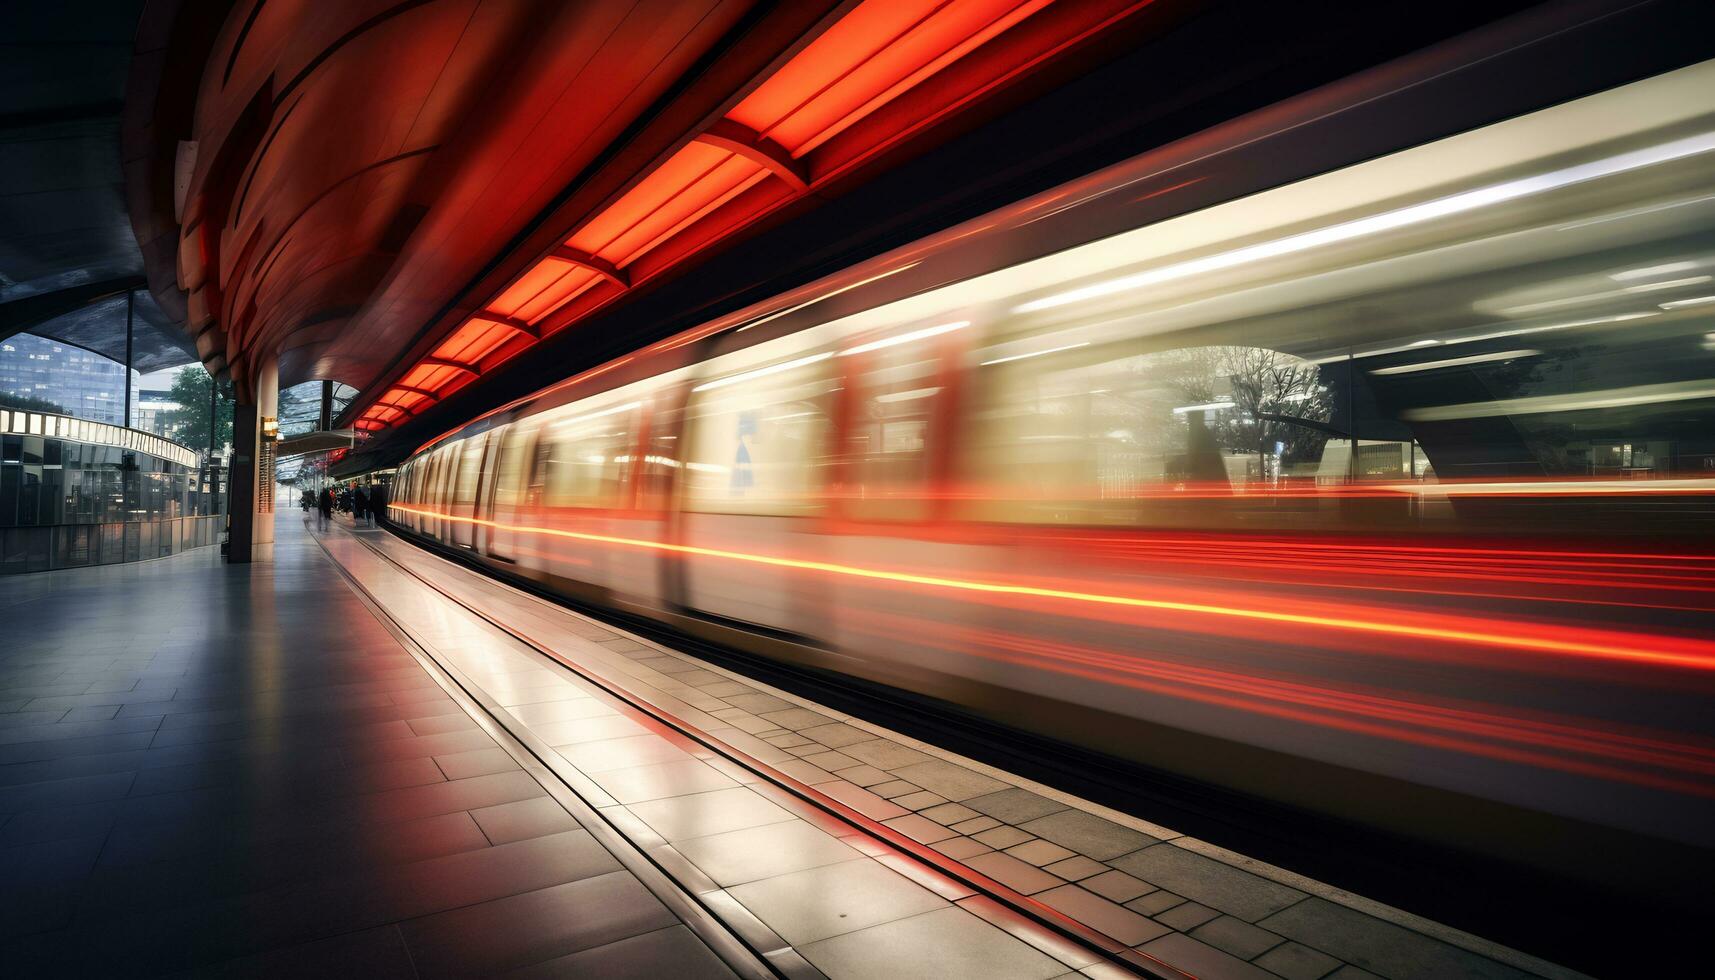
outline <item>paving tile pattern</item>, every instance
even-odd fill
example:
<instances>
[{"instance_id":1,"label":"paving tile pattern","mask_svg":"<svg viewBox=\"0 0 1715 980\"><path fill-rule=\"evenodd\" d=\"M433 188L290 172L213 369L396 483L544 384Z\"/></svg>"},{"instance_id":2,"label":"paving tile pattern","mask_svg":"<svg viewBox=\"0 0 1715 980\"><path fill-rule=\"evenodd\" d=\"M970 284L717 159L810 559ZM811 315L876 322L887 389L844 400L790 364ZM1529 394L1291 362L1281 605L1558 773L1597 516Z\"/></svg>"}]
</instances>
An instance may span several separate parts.
<instances>
[{"instance_id":1,"label":"paving tile pattern","mask_svg":"<svg viewBox=\"0 0 1715 980\"><path fill-rule=\"evenodd\" d=\"M1388 977L1573 975L1565 970L1478 942L1476 951L1334 902L1211 856L1194 842L1161 828L1096 813L1086 805L935 750L672 651L632 638L439 561L398 540L369 542L438 586L472 598L556 653L640 700L923 844L1150 955L1198 976L1317 978L1363 970ZM872 861L840 860L832 845L863 846L843 825L821 826L818 836L772 846L768 827L786 828L792 818L751 803L737 813L720 790L701 782L656 804L615 800L686 861L729 889L725 891L831 976L921 975L887 953L939 920L913 903L909 887L884 900L893 911L863 929L845 919L844 940L826 932L830 899L817 890L879 887L868 877L846 880L856 867L882 880ZM706 749L660 735L562 746L558 750L616 796L633 795L676 760L712 762ZM521 655L502 670L482 654L448 649L448 655L486 676L524 676L545 659ZM989 974L1031 976L1038 962L1000 955ZM380 561L334 543L336 556L350 567L374 568ZM955 899L956 906L984 919L986 897ZM1074 951L1048 951L1062 965L1090 968ZM755 776L734 771L745 792L767 795ZM448 626L442 641L468 641L472 633ZM984 921L1006 930L1005 916L990 913ZM622 781L604 777L613 772L641 774ZM1027 946L1042 938L1018 929ZM965 975L950 965L936 975Z\"/></svg>"},{"instance_id":2,"label":"paving tile pattern","mask_svg":"<svg viewBox=\"0 0 1715 980\"><path fill-rule=\"evenodd\" d=\"M11 577L0 599L0 882L0 939L9 976L471 976L530 970L730 977L727 967L460 708L378 622L296 522L284 517L274 565L224 566L211 548L155 562Z\"/></svg>"}]
</instances>

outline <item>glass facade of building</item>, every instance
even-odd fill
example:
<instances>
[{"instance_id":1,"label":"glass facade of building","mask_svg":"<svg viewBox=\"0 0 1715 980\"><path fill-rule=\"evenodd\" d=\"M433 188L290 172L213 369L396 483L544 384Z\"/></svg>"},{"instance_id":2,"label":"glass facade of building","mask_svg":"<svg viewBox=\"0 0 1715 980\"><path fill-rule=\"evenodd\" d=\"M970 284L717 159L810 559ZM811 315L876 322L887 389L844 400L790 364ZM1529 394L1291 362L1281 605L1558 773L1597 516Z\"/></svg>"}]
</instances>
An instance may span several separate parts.
<instances>
[{"instance_id":1,"label":"glass facade of building","mask_svg":"<svg viewBox=\"0 0 1715 980\"><path fill-rule=\"evenodd\" d=\"M194 451L144 432L57 415L0 408L0 574L158 557L214 542L221 521L218 495Z\"/></svg>"},{"instance_id":2,"label":"glass facade of building","mask_svg":"<svg viewBox=\"0 0 1715 980\"><path fill-rule=\"evenodd\" d=\"M0 341L0 402L9 401L3 397L10 394L12 404L19 404L17 399L34 399L20 406L45 411L54 411L78 418L118 425L124 424L126 369L119 363L87 350L28 334L17 334Z\"/></svg>"}]
</instances>

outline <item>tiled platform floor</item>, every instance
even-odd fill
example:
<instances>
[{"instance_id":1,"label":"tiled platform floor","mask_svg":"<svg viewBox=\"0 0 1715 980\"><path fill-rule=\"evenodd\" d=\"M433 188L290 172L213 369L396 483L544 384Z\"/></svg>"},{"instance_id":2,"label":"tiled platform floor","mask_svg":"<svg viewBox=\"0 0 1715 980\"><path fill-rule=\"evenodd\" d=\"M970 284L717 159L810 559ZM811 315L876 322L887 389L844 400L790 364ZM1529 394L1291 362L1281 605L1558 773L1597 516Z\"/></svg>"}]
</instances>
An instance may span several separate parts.
<instances>
[{"instance_id":1,"label":"tiled platform floor","mask_svg":"<svg viewBox=\"0 0 1715 980\"><path fill-rule=\"evenodd\" d=\"M511 721L564 758L573 785L684 874L689 886L749 913L831 976L917 976L934 944L918 941L975 927L932 897L876 869L851 849L865 841L827 823L809 827L769 800L769 787L731 761L599 699L593 686L434 591L458 596L560 658L621 689L631 698L1139 951L1200 977L1291 978L1571 976L1570 971L1228 853L1152 824L1099 808L802 700L661 646L629 636L441 560L384 533L356 535L341 530L326 538L332 554L423 643L493 694ZM858 900L837 922L826 916L831 894ZM979 914L986 898L943 896ZM1040 963L1021 956L1009 964L1026 976ZM409 576L377 556L376 550L407 567ZM1054 949L1069 966L1089 965ZM983 974L1009 975L983 963Z\"/></svg>"},{"instance_id":2,"label":"tiled platform floor","mask_svg":"<svg viewBox=\"0 0 1715 980\"><path fill-rule=\"evenodd\" d=\"M358 599L291 514L282 520L278 560L272 565L225 567L214 548L139 564L11 577L0 588L0 943L8 976L126 976L168 972L240 976L430 977L498 974L687 977L731 976L726 966L450 698Z\"/></svg>"}]
</instances>

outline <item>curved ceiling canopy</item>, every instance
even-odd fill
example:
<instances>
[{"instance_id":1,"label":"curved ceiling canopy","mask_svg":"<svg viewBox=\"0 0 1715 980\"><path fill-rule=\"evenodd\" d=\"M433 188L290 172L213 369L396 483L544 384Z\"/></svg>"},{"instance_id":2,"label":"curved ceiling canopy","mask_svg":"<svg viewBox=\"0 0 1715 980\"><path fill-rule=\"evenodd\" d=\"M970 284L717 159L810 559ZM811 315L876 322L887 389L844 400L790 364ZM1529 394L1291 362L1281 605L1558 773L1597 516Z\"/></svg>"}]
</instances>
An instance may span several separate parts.
<instances>
[{"instance_id":1,"label":"curved ceiling canopy","mask_svg":"<svg viewBox=\"0 0 1715 980\"><path fill-rule=\"evenodd\" d=\"M263 358L278 356L282 383L331 378L362 389L360 427L371 431L398 422L579 319L664 277L777 214L802 213L912 148L934 144L946 123L1151 6L1150 0L691 0L579 3L556 0L349 0L336 4L246 0L149 0L139 26L124 128L128 199L152 290L212 371L230 373L242 398Z\"/></svg>"}]
</instances>

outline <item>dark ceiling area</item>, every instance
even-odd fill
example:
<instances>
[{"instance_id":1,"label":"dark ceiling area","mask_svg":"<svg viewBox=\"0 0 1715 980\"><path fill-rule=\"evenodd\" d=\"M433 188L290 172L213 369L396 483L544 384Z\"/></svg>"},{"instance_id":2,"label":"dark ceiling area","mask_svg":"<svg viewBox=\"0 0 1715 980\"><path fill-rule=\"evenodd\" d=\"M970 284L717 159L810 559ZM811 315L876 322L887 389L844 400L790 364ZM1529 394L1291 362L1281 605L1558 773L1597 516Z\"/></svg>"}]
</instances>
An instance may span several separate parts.
<instances>
[{"instance_id":1,"label":"dark ceiling area","mask_svg":"<svg viewBox=\"0 0 1715 980\"><path fill-rule=\"evenodd\" d=\"M17 2L0 6L0 336L29 331L121 360L125 357L126 290L135 289L133 365L142 372L194 361L194 349L144 288L144 263L128 217L123 188L120 125L137 24L144 0L112 0L108 2L56 3Z\"/></svg>"}]
</instances>

